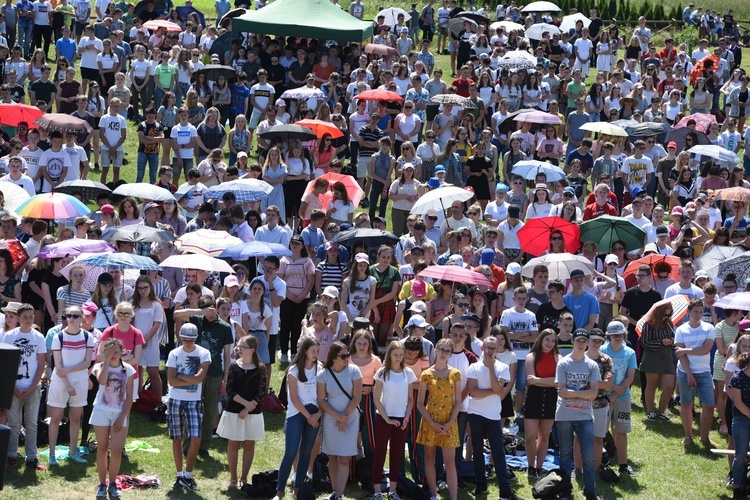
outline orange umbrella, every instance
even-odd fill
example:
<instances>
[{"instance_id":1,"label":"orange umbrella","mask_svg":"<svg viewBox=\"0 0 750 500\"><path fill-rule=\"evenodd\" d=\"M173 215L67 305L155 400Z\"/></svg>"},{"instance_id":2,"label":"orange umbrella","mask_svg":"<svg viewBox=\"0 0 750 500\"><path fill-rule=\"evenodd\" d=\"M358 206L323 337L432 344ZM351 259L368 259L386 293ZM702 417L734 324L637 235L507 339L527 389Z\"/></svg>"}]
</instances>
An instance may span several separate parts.
<instances>
[{"instance_id":1,"label":"orange umbrella","mask_svg":"<svg viewBox=\"0 0 750 500\"><path fill-rule=\"evenodd\" d=\"M746 203L750 202L750 189L738 186L736 187L721 189L715 191L714 196L714 200L720 200L736 202L741 202Z\"/></svg>"},{"instance_id":2,"label":"orange umbrella","mask_svg":"<svg viewBox=\"0 0 750 500\"><path fill-rule=\"evenodd\" d=\"M670 256L656 254L652 254L630 262L621 277L626 281L626 284L629 288L635 284L635 275L640 265L647 264L652 270L652 276L655 275L655 266L661 262L665 262L671 266L670 278L679 281L679 267L681 263L681 259L678 257L670 255Z\"/></svg>"},{"instance_id":3,"label":"orange umbrella","mask_svg":"<svg viewBox=\"0 0 750 500\"><path fill-rule=\"evenodd\" d=\"M325 133L330 134L333 139L343 137L343 132L337 127L331 123L325 121L314 119L304 119L293 123L296 125L306 127L310 129L315 133L317 138L322 138Z\"/></svg>"},{"instance_id":4,"label":"orange umbrella","mask_svg":"<svg viewBox=\"0 0 750 500\"><path fill-rule=\"evenodd\" d=\"M328 173L318 178L328 180L329 184L329 189L319 197L322 207L327 207L328 203L332 198L332 193L333 185L337 182L342 182L346 188L347 194L349 198L352 202L355 208L359 206L360 201L364 195L363 190L352 176L333 173ZM303 197L312 192L317 179L309 182L303 195Z\"/></svg>"}]
</instances>

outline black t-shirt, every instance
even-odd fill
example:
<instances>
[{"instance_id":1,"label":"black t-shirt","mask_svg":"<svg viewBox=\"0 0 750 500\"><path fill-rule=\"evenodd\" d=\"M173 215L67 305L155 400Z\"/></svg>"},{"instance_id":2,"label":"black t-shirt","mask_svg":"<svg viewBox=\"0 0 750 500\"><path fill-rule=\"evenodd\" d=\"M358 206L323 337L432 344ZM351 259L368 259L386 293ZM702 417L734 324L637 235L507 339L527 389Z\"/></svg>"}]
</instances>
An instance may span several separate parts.
<instances>
[{"instance_id":1,"label":"black t-shirt","mask_svg":"<svg viewBox=\"0 0 750 500\"><path fill-rule=\"evenodd\" d=\"M629 316L637 320L644 316L654 304L662 299L661 293L652 288L646 292L641 291L639 287L635 286L626 292L622 301L621 306L628 309ZM635 333L635 324L630 324L628 328L631 333Z\"/></svg>"},{"instance_id":2,"label":"black t-shirt","mask_svg":"<svg viewBox=\"0 0 750 500\"><path fill-rule=\"evenodd\" d=\"M22 85L18 85L10 88L10 96L13 101L17 103L21 102L21 100L25 97L26 93Z\"/></svg>"},{"instance_id":3,"label":"black t-shirt","mask_svg":"<svg viewBox=\"0 0 750 500\"><path fill-rule=\"evenodd\" d=\"M309 62L305 61L304 63L300 64L298 60L292 63L290 67L291 76L296 80L302 82L301 84L304 84L304 81L307 75L312 72L312 66ZM300 84L298 84L290 81L290 85L295 86Z\"/></svg>"},{"instance_id":4,"label":"black t-shirt","mask_svg":"<svg viewBox=\"0 0 750 500\"><path fill-rule=\"evenodd\" d=\"M156 137L162 133L163 127L158 122L150 123L143 121L138 125L137 130L138 133L143 132L145 137ZM159 143L147 143L139 141L138 153L154 154L158 154L160 149Z\"/></svg>"},{"instance_id":5,"label":"black t-shirt","mask_svg":"<svg viewBox=\"0 0 750 500\"><path fill-rule=\"evenodd\" d=\"M603 26L603 22L601 18L591 20L589 27L588 26L590 38L593 39L598 36L602 26Z\"/></svg>"},{"instance_id":6,"label":"black t-shirt","mask_svg":"<svg viewBox=\"0 0 750 500\"><path fill-rule=\"evenodd\" d=\"M39 101L43 101L49 105L51 102L52 93L53 94L57 93L57 88L55 84L50 81L44 82L38 80L29 85L29 90L35 92L34 100ZM30 103L31 105L35 105L35 103Z\"/></svg>"},{"instance_id":7,"label":"black t-shirt","mask_svg":"<svg viewBox=\"0 0 750 500\"><path fill-rule=\"evenodd\" d=\"M557 334L559 332L559 319L561 314L565 312L572 312L566 305L561 309L556 309L549 301L539 306L536 312L537 324L539 331L541 331L546 328L553 328Z\"/></svg>"},{"instance_id":8,"label":"black t-shirt","mask_svg":"<svg viewBox=\"0 0 750 500\"><path fill-rule=\"evenodd\" d=\"M150 11L149 12L146 8L139 14L139 18L144 22L145 22L158 19L158 14L156 10Z\"/></svg>"}]
</instances>

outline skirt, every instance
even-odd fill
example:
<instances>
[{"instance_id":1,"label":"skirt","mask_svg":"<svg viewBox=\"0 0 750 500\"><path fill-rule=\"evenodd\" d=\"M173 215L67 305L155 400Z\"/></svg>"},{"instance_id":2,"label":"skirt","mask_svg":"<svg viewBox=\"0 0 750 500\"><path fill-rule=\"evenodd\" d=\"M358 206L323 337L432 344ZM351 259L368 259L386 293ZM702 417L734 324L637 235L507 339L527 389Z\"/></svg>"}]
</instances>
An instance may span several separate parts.
<instances>
[{"instance_id":1,"label":"skirt","mask_svg":"<svg viewBox=\"0 0 750 500\"><path fill-rule=\"evenodd\" d=\"M257 350L257 353L261 361L265 364L270 364L270 353L266 333L265 329L258 331L250 331L246 333L253 336L258 339L259 343Z\"/></svg>"},{"instance_id":2,"label":"skirt","mask_svg":"<svg viewBox=\"0 0 750 500\"><path fill-rule=\"evenodd\" d=\"M653 373L675 375L675 366L672 357L672 350L671 346L662 346L658 351L645 350L644 348L639 369L644 373Z\"/></svg>"},{"instance_id":3,"label":"skirt","mask_svg":"<svg viewBox=\"0 0 750 500\"><path fill-rule=\"evenodd\" d=\"M524 418L529 419L555 419L557 400L557 388L553 387L544 387L528 385L524 406Z\"/></svg>"},{"instance_id":4,"label":"skirt","mask_svg":"<svg viewBox=\"0 0 750 500\"><path fill-rule=\"evenodd\" d=\"M262 413L256 414L248 414L244 419L240 419L237 413L232 413L224 410L217 428L218 435L225 439L233 441L256 441L264 439L265 435L265 431L264 418Z\"/></svg>"},{"instance_id":5,"label":"skirt","mask_svg":"<svg viewBox=\"0 0 750 500\"><path fill-rule=\"evenodd\" d=\"M389 301L378 304L377 309L380 315L380 323L385 324L394 324L396 313L396 305L395 300L389 300ZM391 292L388 290L377 288L375 292L375 298L378 299ZM374 313L371 313L370 321L374 321Z\"/></svg>"}]
</instances>

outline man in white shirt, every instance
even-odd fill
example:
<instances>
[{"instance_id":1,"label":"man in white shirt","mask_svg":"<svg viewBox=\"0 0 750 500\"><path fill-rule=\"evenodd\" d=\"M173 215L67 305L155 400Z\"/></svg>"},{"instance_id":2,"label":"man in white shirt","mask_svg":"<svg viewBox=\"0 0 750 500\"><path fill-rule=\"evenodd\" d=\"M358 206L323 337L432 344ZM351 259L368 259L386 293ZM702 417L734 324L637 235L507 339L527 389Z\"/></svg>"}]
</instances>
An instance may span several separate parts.
<instances>
[{"instance_id":1,"label":"man in white shirt","mask_svg":"<svg viewBox=\"0 0 750 500\"><path fill-rule=\"evenodd\" d=\"M692 283L695 272L692 261L688 260L683 260L679 268L680 281L668 287L665 292L664 297L665 299L678 295L686 295L691 301L703 298L704 294L701 288Z\"/></svg>"},{"instance_id":2,"label":"man in white shirt","mask_svg":"<svg viewBox=\"0 0 750 500\"><path fill-rule=\"evenodd\" d=\"M581 70L582 76L585 80L587 76L590 65L590 60L593 54L594 45L588 37L589 35L589 29L585 27L582 30L582 34L580 38L576 40L574 44L575 50L575 60L573 68Z\"/></svg>"},{"instance_id":3,"label":"man in white shirt","mask_svg":"<svg viewBox=\"0 0 750 500\"><path fill-rule=\"evenodd\" d=\"M635 150L634 155L626 158L623 162L621 169L622 173L625 174L626 180L625 186L628 192L632 193L633 189L637 187L643 189L649 185L654 174L654 168L651 159L643 155L647 144L642 140L638 140L634 142Z\"/></svg>"},{"instance_id":4,"label":"man in white shirt","mask_svg":"<svg viewBox=\"0 0 750 500\"><path fill-rule=\"evenodd\" d=\"M694 50L691 55L691 61L694 65L705 57L711 54L708 48L708 41L705 39L701 39L699 42L699 47Z\"/></svg>"},{"instance_id":5,"label":"man in white shirt","mask_svg":"<svg viewBox=\"0 0 750 500\"><path fill-rule=\"evenodd\" d=\"M71 168L70 157L62 148L63 143L62 132L58 131L52 131L49 135L51 143L51 148L43 152L40 158L39 163L43 179L42 193L47 193L52 192L52 190L65 180L67 170Z\"/></svg>"},{"instance_id":6,"label":"man in white shirt","mask_svg":"<svg viewBox=\"0 0 750 500\"><path fill-rule=\"evenodd\" d=\"M127 135L127 124L126 119L119 115L119 109L123 104L120 99L115 97L110 100L109 109L109 114L102 116L99 122L101 142L101 173L100 182L106 185L110 164L113 168L113 185L118 183L120 175L120 169L123 165L124 145Z\"/></svg>"},{"instance_id":7,"label":"man in white shirt","mask_svg":"<svg viewBox=\"0 0 750 500\"><path fill-rule=\"evenodd\" d=\"M257 73L259 82L253 85L250 90L250 105L252 108L252 114L248 121L248 129L250 133L248 141L251 141L254 131L260 122L274 102L275 91L274 87L267 83L267 71L261 68Z\"/></svg>"},{"instance_id":8,"label":"man in white shirt","mask_svg":"<svg viewBox=\"0 0 750 500\"><path fill-rule=\"evenodd\" d=\"M450 211L450 217L445 220L441 225L441 231L446 234L448 230L459 231L463 228L469 228L473 236L476 236L476 228L474 222L463 214L463 203L459 201L455 201L451 204Z\"/></svg>"},{"instance_id":9,"label":"man in white shirt","mask_svg":"<svg viewBox=\"0 0 750 500\"><path fill-rule=\"evenodd\" d=\"M651 223L649 219L644 215L644 202L643 197L639 196L633 200L631 205L633 212L631 215L626 216L626 220L627 220L648 233L647 228Z\"/></svg>"},{"instance_id":10,"label":"man in white shirt","mask_svg":"<svg viewBox=\"0 0 750 500\"><path fill-rule=\"evenodd\" d=\"M23 165L23 159L19 156L12 156L8 161L9 174L3 177L0 181L14 184L22 188L31 196L35 195L34 183L30 177L20 172Z\"/></svg>"},{"instance_id":11,"label":"man in white shirt","mask_svg":"<svg viewBox=\"0 0 750 500\"><path fill-rule=\"evenodd\" d=\"M80 179L86 179L89 168L88 156L84 148L80 146L76 143L77 133L66 132L65 137L66 143L64 149L70 156L71 163L71 167L68 171L66 176L65 181L72 181Z\"/></svg>"}]
</instances>

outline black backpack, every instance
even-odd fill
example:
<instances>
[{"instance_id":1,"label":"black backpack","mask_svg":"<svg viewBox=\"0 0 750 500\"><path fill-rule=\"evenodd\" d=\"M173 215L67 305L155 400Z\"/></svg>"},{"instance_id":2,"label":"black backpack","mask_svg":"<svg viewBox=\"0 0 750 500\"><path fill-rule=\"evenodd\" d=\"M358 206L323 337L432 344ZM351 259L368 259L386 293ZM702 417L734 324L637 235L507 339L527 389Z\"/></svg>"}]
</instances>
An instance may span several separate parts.
<instances>
[{"instance_id":1,"label":"black backpack","mask_svg":"<svg viewBox=\"0 0 750 500\"><path fill-rule=\"evenodd\" d=\"M536 482L532 489L532 494L535 499L555 499L564 492L565 485L563 477L565 475L561 469L555 469L547 474Z\"/></svg>"}]
</instances>

